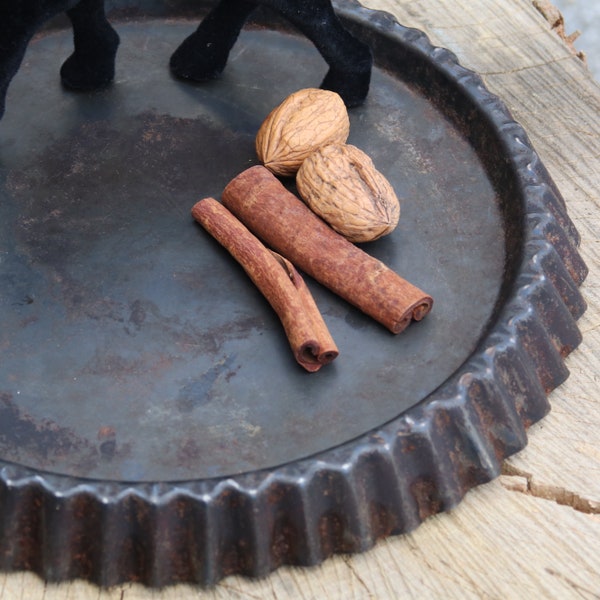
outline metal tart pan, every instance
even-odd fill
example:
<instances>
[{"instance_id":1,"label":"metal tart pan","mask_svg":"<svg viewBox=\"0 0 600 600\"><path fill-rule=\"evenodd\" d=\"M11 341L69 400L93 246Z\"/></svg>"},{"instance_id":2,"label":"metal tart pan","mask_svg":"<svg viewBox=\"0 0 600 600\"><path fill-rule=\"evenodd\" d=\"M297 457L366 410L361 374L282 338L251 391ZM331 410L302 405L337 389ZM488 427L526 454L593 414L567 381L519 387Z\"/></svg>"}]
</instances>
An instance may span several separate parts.
<instances>
[{"instance_id":1,"label":"metal tart pan","mask_svg":"<svg viewBox=\"0 0 600 600\"><path fill-rule=\"evenodd\" d=\"M569 375L563 360L582 340L576 322L586 308L579 287L588 272L577 251L579 239L563 200L520 125L474 73L463 68L452 53L433 46L422 32L400 26L391 16L347 1L335 5L346 26L371 45L376 62L366 105L351 111L351 142L368 152L402 197L402 221L393 235L363 247L435 297L433 313L395 338L316 283L308 282L342 352L336 362L314 375L298 371L271 310L226 253L192 222L189 209L201 196L217 196L230 178L256 162L252 138L269 109L297 88L318 86L326 68L311 44L274 15L264 11L243 31L222 79L202 86L173 81L166 68L169 54L202 17L202 3L111 2L110 16L122 38L115 85L99 93L75 95L59 88L56 58L69 53L70 33L60 19L35 39L11 88L0 132L1 258L0 335L0 566L5 570L28 569L51 581L84 578L105 586L133 580L157 587L184 581L210 585L231 574L262 576L283 564L316 565L334 553L363 552L381 538L411 531L429 516L456 506L468 490L499 475L502 460L526 446L526 429L549 411L548 394Z\"/></svg>"}]
</instances>

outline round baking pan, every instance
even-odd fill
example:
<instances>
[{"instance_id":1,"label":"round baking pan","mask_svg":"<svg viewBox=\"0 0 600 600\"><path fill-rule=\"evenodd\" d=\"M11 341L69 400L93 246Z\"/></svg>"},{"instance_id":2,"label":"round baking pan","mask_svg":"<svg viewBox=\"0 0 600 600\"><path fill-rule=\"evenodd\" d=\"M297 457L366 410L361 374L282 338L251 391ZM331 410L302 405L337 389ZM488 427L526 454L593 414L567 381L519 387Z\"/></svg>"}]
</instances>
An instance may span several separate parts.
<instances>
[{"instance_id":1,"label":"round baking pan","mask_svg":"<svg viewBox=\"0 0 600 600\"><path fill-rule=\"evenodd\" d=\"M103 585L133 580L159 586L182 581L212 584L227 574L263 575L282 564L313 565L335 552L363 552L380 537L412 530L429 515L455 506L469 489L498 475L502 460L526 445L526 429L549 410L547 394L568 376L562 359L581 341L575 321L586 308L578 289L587 271L577 252L578 238L561 197L520 126L476 74L461 67L452 53L432 46L422 32L404 28L388 15L346 1L335 6L346 27L372 47L376 63L366 104L350 110L350 142L368 153L401 198L401 223L391 235L361 247L435 298L433 311L397 337L308 277L307 282L341 353L334 363L311 375L296 365L276 316L242 270L190 217L191 206L203 196L218 196L231 178L258 162L254 149L255 133L270 110L296 89L319 86L327 67L311 43L270 12L260 10L240 35L221 80L194 86L170 77L168 56L197 25L206 7L201 3L109 2L109 15L121 38L115 84L101 92L77 94L61 89L57 68L71 49L71 31L60 18L35 38L9 91L6 114L0 125L0 507L0 565L5 569L30 569L49 579L86 578Z\"/></svg>"}]
</instances>

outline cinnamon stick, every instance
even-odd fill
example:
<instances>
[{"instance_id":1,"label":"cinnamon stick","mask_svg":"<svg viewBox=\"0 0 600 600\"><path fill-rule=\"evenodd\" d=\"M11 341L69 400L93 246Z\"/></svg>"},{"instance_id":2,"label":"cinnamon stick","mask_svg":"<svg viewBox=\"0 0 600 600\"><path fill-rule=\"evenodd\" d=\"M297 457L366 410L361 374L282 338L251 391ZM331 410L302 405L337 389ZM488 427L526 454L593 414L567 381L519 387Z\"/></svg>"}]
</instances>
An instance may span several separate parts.
<instances>
[{"instance_id":1,"label":"cinnamon stick","mask_svg":"<svg viewBox=\"0 0 600 600\"><path fill-rule=\"evenodd\" d=\"M280 318L296 361L309 372L314 372L335 359L340 354L305 282L290 261L265 247L237 218L214 198L206 198L196 203L192 209L192 215L240 264Z\"/></svg>"},{"instance_id":2,"label":"cinnamon stick","mask_svg":"<svg viewBox=\"0 0 600 600\"><path fill-rule=\"evenodd\" d=\"M341 297L388 328L392 333L401 333L412 320L422 320L432 308L433 298L401 277L383 263L362 250L336 232L314 213L298 198L284 187L280 181L263 166L254 166L244 171L230 182L223 191L222 202L233 213L263 242L290 260L300 269Z\"/></svg>"}]
</instances>

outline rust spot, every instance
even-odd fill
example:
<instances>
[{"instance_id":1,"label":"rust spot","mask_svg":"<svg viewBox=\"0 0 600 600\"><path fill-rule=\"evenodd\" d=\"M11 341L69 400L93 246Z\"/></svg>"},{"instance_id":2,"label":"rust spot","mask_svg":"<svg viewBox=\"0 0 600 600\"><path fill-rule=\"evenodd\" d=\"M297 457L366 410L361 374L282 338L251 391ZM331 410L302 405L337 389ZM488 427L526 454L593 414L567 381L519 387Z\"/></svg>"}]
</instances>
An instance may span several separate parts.
<instances>
[{"instance_id":1,"label":"rust spot","mask_svg":"<svg viewBox=\"0 0 600 600\"><path fill-rule=\"evenodd\" d=\"M133 324L136 329L140 329L146 319L146 315L147 313L145 305L141 300L137 300L132 303L130 307L131 311L129 317L129 322Z\"/></svg>"},{"instance_id":2,"label":"rust spot","mask_svg":"<svg viewBox=\"0 0 600 600\"><path fill-rule=\"evenodd\" d=\"M110 426L104 426L99 429L97 436L99 442L99 449L103 458L111 459L115 454L117 449L116 432L114 428Z\"/></svg>"},{"instance_id":3,"label":"rust spot","mask_svg":"<svg viewBox=\"0 0 600 600\"><path fill-rule=\"evenodd\" d=\"M183 464L189 464L200 459L202 455L202 451L201 447L196 440L192 439L187 439L182 441L178 449L177 454L178 461Z\"/></svg>"},{"instance_id":4,"label":"rust spot","mask_svg":"<svg viewBox=\"0 0 600 600\"><path fill-rule=\"evenodd\" d=\"M419 478L412 483L410 487L412 493L418 505L419 517L422 522L429 517L441 511L443 507L442 502L438 495L438 490L435 482L430 479L423 478Z\"/></svg>"},{"instance_id":5,"label":"rust spot","mask_svg":"<svg viewBox=\"0 0 600 600\"><path fill-rule=\"evenodd\" d=\"M38 420L15 404L11 394L0 393L0 449L4 459L17 461L30 459L36 461L39 466L51 466L55 461L62 460L69 456L77 457L77 463L83 467L95 465L98 456L95 446L69 428L61 426L54 421L49 419Z\"/></svg>"}]
</instances>

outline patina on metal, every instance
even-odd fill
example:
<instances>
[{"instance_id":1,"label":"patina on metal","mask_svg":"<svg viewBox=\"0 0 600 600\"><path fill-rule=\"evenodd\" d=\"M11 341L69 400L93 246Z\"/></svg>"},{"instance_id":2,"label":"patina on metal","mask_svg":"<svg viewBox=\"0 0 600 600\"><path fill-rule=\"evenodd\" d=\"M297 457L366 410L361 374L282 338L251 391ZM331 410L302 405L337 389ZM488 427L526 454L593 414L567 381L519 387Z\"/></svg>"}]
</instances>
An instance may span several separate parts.
<instances>
[{"instance_id":1,"label":"patina on metal","mask_svg":"<svg viewBox=\"0 0 600 600\"><path fill-rule=\"evenodd\" d=\"M549 410L547 394L568 376L562 359L581 342L576 320L586 308L578 289L587 271L577 252L578 237L561 197L523 131L477 75L462 68L450 52L432 46L422 32L404 28L389 16L346 1L336 6L347 27L372 46L376 63L367 104L351 111L351 142L367 152L394 186L402 202L401 223L392 235L363 247L436 298L429 317L396 337L315 283L308 281L341 352L335 363L313 375L296 366L275 315L232 259L192 221L189 210L200 197L216 196L238 172L256 163L254 136L266 114L290 92L319 84L326 66L311 44L265 13L242 33L222 80L194 87L170 78L165 60L200 18L187 2L165 9L161 2L112 2L112 19L122 38L115 86L96 94L72 95L57 83L56 61L69 54L70 34L60 23L35 40L9 92L10 108L0 126L0 549L2 569L30 569L49 579L86 578L106 586L133 579L154 586L183 581L211 584L228 574L264 575L281 564L314 565L333 553L364 551L380 537L410 531L429 515L455 506L469 488L498 476L501 461L526 445L526 429Z\"/></svg>"}]
</instances>

